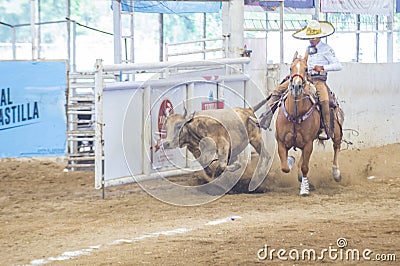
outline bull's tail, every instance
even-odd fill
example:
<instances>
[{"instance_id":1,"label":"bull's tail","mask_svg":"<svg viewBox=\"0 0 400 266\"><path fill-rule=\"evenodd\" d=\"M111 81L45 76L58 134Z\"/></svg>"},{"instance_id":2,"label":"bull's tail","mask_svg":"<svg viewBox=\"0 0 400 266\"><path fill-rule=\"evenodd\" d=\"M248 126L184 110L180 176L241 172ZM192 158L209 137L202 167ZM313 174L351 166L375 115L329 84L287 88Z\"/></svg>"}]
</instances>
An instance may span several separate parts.
<instances>
[{"instance_id":1,"label":"bull's tail","mask_svg":"<svg viewBox=\"0 0 400 266\"><path fill-rule=\"evenodd\" d=\"M264 106L267 101L271 98L271 94L266 98L264 99L259 103L252 107L253 112L255 112L263 106Z\"/></svg>"}]
</instances>

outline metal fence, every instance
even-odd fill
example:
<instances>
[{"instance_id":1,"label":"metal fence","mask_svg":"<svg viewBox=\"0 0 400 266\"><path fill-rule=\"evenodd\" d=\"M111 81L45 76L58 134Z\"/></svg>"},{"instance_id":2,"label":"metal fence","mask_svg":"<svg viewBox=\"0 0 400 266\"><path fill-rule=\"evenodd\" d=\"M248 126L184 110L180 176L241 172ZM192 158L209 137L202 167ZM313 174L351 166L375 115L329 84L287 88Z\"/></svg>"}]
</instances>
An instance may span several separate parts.
<instances>
[{"instance_id":1,"label":"metal fence","mask_svg":"<svg viewBox=\"0 0 400 266\"><path fill-rule=\"evenodd\" d=\"M172 43L165 43L165 61L170 61L172 57L180 57L188 55L195 55L201 54L201 59L218 58L227 58L229 37L225 36L222 38L217 38L203 39L188 41Z\"/></svg>"}]
</instances>

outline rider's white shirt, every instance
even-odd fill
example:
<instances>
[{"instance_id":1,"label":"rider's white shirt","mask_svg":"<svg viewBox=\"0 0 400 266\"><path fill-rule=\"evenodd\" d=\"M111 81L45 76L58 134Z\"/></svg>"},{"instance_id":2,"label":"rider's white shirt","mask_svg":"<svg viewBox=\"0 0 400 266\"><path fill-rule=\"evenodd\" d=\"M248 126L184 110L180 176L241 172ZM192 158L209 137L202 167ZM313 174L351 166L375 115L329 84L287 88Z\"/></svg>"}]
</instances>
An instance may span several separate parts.
<instances>
[{"instance_id":1,"label":"rider's white shirt","mask_svg":"<svg viewBox=\"0 0 400 266\"><path fill-rule=\"evenodd\" d=\"M315 65L323 66L324 67L324 71L328 72L331 71L338 71L342 69L342 66L338 59L336 58L334 50L327 44L321 41L316 45L317 51L317 53L310 55L309 54L308 60L307 62L309 71L313 69Z\"/></svg>"}]
</instances>

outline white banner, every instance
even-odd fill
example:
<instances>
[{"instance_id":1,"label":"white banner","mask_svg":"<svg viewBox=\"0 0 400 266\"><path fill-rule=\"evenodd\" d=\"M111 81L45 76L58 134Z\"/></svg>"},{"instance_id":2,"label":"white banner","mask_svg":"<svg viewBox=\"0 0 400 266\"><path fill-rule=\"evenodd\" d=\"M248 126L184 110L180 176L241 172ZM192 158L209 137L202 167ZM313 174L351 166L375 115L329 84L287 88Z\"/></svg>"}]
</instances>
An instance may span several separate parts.
<instances>
[{"instance_id":1,"label":"white banner","mask_svg":"<svg viewBox=\"0 0 400 266\"><path fill-rule=\"evenodd\" d=\"M327 13L327 12L334 13L347 13L360 14L383 15L389 15L393 14L394 8L393 4L393 0L333 0L321 0L321 11Z\"/></svg>"}]
</instances>

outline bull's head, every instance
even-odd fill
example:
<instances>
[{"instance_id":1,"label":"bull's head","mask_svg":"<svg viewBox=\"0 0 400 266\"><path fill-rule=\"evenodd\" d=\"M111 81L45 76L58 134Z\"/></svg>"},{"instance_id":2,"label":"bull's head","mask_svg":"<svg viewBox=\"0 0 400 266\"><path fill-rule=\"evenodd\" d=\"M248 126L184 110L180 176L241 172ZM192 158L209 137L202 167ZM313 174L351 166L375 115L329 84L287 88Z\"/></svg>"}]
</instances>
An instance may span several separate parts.
<instances>
[{"instance_id":1,"label":"bull's head","mask_svg":"<svg viewBox=\"0 0 400 266\"><path fill-rule=\"evenodd\" d=\"M186 121L186 109L184 115L178 114L174 114L167 116L167 118L165 124L166 133L166 137L163 141L163 148L166 149L173 149L179 147L179 133Z\"/></svg>"}]
</instances>

